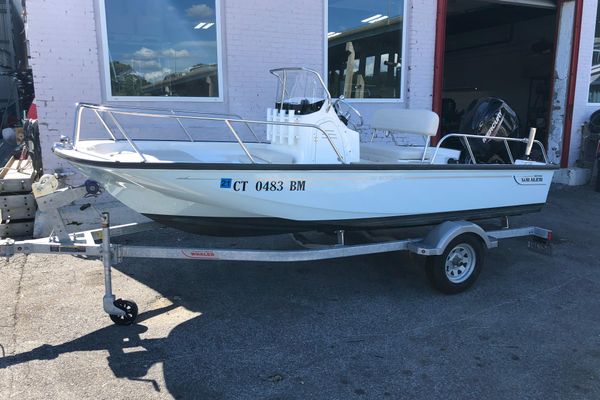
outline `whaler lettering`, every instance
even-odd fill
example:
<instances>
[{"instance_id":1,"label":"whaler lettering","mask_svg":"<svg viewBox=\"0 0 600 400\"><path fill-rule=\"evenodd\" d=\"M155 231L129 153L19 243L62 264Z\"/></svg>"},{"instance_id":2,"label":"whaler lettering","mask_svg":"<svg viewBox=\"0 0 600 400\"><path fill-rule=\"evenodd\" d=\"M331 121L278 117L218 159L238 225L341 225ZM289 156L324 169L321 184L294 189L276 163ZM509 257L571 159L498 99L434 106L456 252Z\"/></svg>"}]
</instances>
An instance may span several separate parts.
<instances>
[{"instance_id":1,"label":"whaler lettering","mask_svg":"<svg viewBox=\"0 0 600 400\"><path fill-rule=\"evenodd\" d=\"M514 178L517 184L522 185L535 185L544 184L544 177L541 175L535 175L533 176L522 176L520 177L514 176Z\"/></svg>"},{"instance_id":2,"label":"whaler lettering","mask_svg":"<svg viewBox=\"0 0 600 400\"><path fill-rule=\"evenodd\" d=\"M537 177L522 177L521 180L522 182L527 183L543 182L543 178L541 177L535 176Z\"/></svg>"},{"instance_id":3,"label":"whaler lettering","mask_svg":"<svg viewBox=\"0 0 600 400\"><path fill-rule=\"evenodd\" d=\"M194 251L186 252L184 251L182 252L186 257L191 258L214 258L216 257L215 253L211 251L195 250Z\"/></svg>"}]
</instances>

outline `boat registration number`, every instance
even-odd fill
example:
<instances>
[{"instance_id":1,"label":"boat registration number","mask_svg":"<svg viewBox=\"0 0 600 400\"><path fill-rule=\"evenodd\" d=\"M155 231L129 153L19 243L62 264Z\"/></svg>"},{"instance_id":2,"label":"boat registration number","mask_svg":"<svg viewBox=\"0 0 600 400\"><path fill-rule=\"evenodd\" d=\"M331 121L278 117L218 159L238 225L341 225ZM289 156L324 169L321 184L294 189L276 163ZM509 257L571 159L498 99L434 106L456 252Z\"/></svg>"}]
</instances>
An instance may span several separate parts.
<instances>
[{"instance_id":1,"label":"boat registration number","mask_svg":"<svg viewBox=\"0 0 600 400\"><path fill-rule=\"evenodd\" d=\"M231 189L237 192L244 192L252 190L259 192L263 191L268 192L295 191L306 191L306 180L293 180L289 181L273 180L261 180L251 183L249 181L235 180L228 178L221 178L220 187L222 189Z\"/></svg>"}]
</instances>

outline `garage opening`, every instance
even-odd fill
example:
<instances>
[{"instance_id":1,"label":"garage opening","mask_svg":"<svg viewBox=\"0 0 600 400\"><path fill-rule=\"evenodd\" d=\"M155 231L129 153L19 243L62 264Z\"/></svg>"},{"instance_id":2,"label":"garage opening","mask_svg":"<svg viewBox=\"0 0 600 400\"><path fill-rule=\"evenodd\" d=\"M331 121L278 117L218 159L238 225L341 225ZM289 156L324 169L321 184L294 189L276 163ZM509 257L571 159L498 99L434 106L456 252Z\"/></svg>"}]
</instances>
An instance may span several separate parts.
<instances>
[{"instance_id":1,"label":"garage opening","mask_svg":"<svg viewBox=\"0 0 600 400\"><path fill-rule=\"evenodd\" d=\"M514 111L519 121L518 133L522 137L526 136L530 127L538 128L537 139L545 143L548 133L555 52L557 13L555 1L543 0L449 0L447 10L441 122L442 134L458 132L469 111L480 99L492 97L503 99Z\"/></svg>"}]
</instances>

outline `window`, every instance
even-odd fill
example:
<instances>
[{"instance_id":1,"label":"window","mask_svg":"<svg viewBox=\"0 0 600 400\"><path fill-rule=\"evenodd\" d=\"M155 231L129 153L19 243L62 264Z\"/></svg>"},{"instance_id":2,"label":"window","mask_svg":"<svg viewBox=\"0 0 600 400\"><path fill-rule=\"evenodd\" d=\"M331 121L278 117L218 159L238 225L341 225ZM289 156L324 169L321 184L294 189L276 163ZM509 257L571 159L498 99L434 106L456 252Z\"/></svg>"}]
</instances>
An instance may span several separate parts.
<instances>
[{"instance_id":1,"label":"window","mask_svg":"<svg viewBox=\"0 0 600 400\"><path fill-rule=\"evenodd\" d=\"M600 103L600 6L598 7L596 18L595 34L593 52L592 56L591 75L589 93L589 97L588 99L589 103Z\"/></svg>"},{"instance_id":2,"label":"window","mask_svg":"<svg viewBox=\"0 0 600 400\"><path fill-rule=\"evenodd\" d=\"M110 99L155 100L159 98L203 98L209 100L220 100L221 96L219 33L220 26L218 0L105 0L101 2L103 9L103 38L105 66L106 90Z\"/></svg>"},{"instance_id":3,"label":"window","mask_svg":"<svg viewBox=\"0 0 600 400\"><path fill-rule=\"evenodd\" d=\"M343 95L347 98L380 99L402 99L402 73L405 0L372 0L368 1L350 0L328 0L328 85L333 98Z\"/></svg>"}]
</instances>

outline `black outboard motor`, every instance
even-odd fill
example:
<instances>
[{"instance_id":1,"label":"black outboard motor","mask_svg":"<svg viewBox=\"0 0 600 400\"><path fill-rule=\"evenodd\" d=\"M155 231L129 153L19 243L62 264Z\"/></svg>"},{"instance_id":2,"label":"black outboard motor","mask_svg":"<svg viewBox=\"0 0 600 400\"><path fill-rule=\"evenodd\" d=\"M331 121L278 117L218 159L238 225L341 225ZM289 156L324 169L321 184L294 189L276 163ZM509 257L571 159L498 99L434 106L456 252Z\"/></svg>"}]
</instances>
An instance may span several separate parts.
<instances>
[{"instance_id":1,"label":"black outboard motor","mask_svg":"<svg viewBox=\"0 0 600 400\"><path fill-rule=\"evenodd\" d=\"M470 139L469 142L475 156L477 163L509 163L510 161L503 141L486 139L488 137L519 137L519 121L515 112L510 108L506 102L501 99L492 97L486 97L473 102L470 106L460 125L460 133L479 135L484 136L483 140L475 139ZM467 161L470 157L468 151L463 151L463 157ZM514 151L513 145L511 148Z\"/></svg>"}]
</instances>

